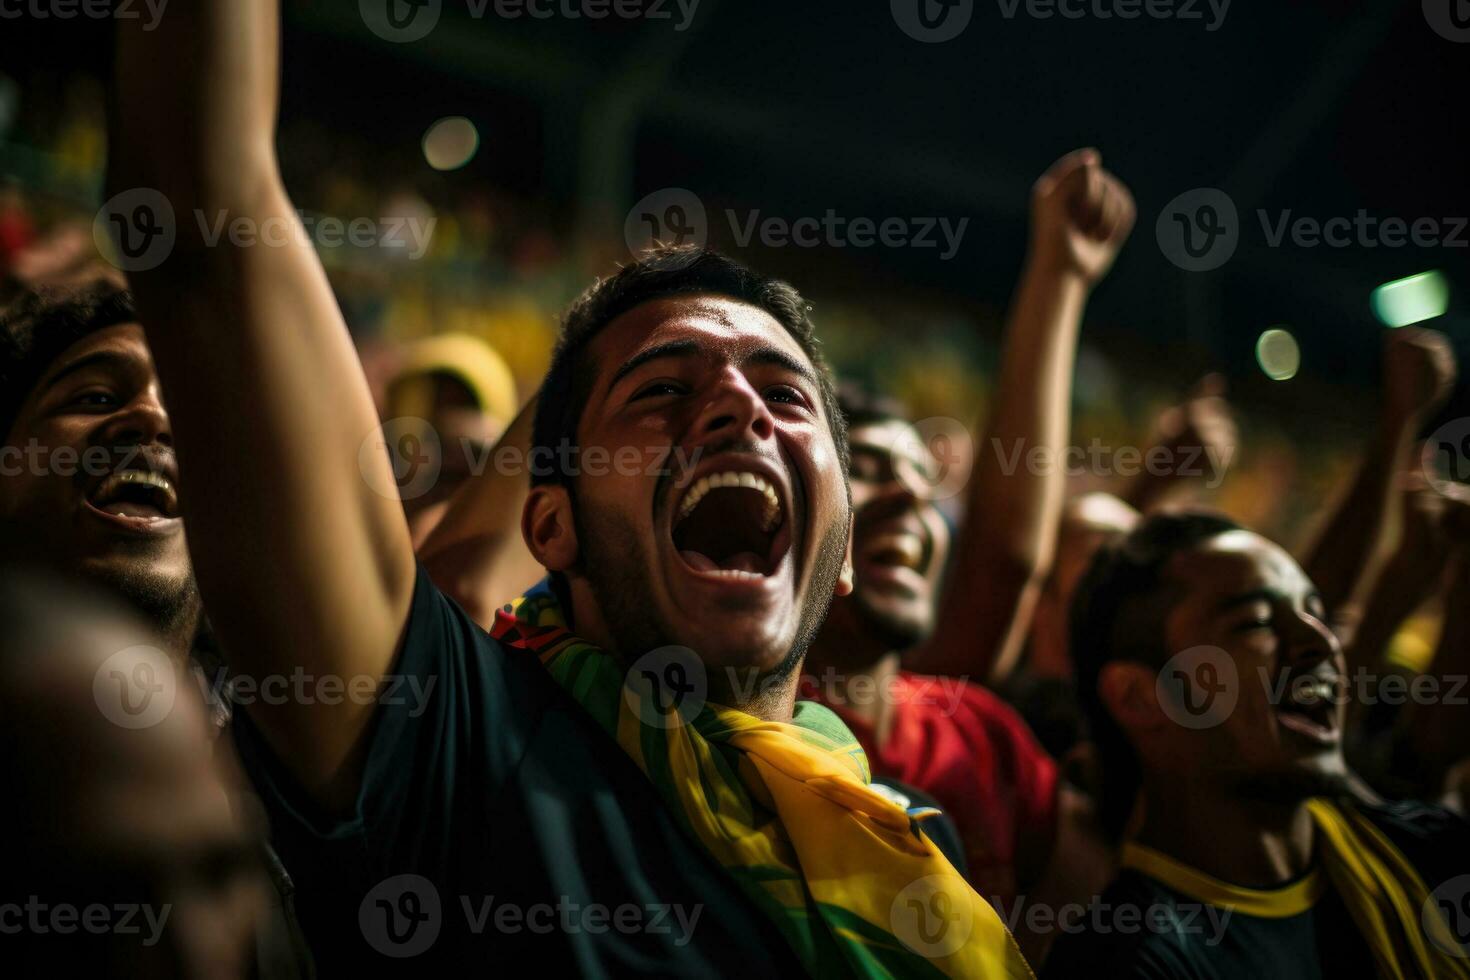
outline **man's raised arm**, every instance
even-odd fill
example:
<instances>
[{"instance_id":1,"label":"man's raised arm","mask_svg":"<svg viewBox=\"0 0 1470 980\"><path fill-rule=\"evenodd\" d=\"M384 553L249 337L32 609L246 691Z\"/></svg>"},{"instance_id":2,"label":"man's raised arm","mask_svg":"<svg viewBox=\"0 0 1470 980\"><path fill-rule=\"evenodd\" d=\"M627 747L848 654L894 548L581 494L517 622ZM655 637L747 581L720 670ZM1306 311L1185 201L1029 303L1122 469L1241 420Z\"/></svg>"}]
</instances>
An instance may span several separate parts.
<instances>
[{"instance_id":1,"label":"man's raised arm","mask_svg":"<svg viewBox=\"0 0 1470 980\"><path fill-rule=\"evenodd\" d=\"M1039 179L1033 190L1030 249L1006 330L1002 363L984 442L978 446L965 517L957 539L953 568L941 602L934 636L908 660L911 669L999 682L1016 663L1043 580L1052 563L1065 491L1065 475L1056 464L1029 471L1023 461L1036 449L1059 459L1068 438L1072 377L1080 321L1091 289L1107 271L1134 224L1135 204L1125 186L1102 168L1098 151L1084 148L1062 157ZM1023 462L1014 469L1006 460Z\"/></svg>"},{"instance_id":2,"label":"man's raised arm","mask_svg":"<svg viewBox=\"0 0 1470 980\"><path fill-rule=\"evenodd\" d=\"M177 240L163 263L131 277L171 414L181 469L181 501L197 576L212 621L234 670L259 680L293 676L378 679L390 669L411 598L416 568L386 453L370 449L379 422L349 334L318 259L281 184L275 150L280 17L276 0L175 0L152 31L119 19L116 114L109 181L124 226L136 232L170 220L152 192L168 200ZM374 708L368 697L285 698L286 704L252 704L251 717L309 791L331 805L351 799L358 781L353 758Z\"/></svg>"}]
</instances>

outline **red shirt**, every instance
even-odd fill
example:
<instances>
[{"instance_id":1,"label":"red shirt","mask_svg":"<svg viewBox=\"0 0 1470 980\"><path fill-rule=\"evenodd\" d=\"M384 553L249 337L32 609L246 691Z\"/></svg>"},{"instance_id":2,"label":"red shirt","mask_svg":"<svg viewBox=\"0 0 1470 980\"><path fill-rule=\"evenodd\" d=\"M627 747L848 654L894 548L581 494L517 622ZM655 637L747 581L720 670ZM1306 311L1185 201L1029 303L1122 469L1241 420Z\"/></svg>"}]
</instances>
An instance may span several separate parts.
<instances>
[{"instance_id":1,"label":"red shirt","mask_svg":"<svg viewBox=\"0 0 1470 980\"><path fill-rule=\"evenodd\" d=\"M839 705L818 697L842 717L865 749L873 773L902 781L935 797L956 824L965 846L969 880L981 894L993 900L1014 898L1017 892L1017 867L1039 870L1051 848L1054 836L1057 768L1014 709L986 689L957 679L900 672L896 676L888 694L894 699L894 718L887 742L881 747L875 745L872 728Z\"/></svg>"}]
</instances>

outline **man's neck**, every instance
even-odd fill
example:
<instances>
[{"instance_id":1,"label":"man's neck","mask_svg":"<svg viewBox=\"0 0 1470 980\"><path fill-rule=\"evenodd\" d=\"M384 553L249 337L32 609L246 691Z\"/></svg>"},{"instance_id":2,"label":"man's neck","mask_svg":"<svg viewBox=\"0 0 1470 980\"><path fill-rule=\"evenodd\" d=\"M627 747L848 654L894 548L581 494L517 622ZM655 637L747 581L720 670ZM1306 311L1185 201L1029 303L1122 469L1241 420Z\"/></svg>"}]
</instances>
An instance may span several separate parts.
<instances>
[{"instance_id":1,"label":"man's neck","mask_svg":"<svg viewBox=\"0 0 1470 980\"><path fill-rule=\"evenodd\" d=\"M895 712L891 690L893 681L901 667L901 654L895 651L885 654L863 667L855 669L839 667L815 655L809 657L805 672L826 704L838 707L870 729L878 747L885 745L892 729Z\"/></svg>"},{"instance_id":2,"label":"man's neck","mask_svg":"<svg viewBox=\"0 0 1470 980\"><path fill-rule=\"evenodd\" d=\"M1186 780L1165 783L1161 780L1145 789L1145 818L1136 841L1219 880L1249 888L1266 889L1278 887L1305 873L1311 867L1314 829L1305 800L1293 803L1267 802L1208 792Z\"/></svg>"}]
</instances>

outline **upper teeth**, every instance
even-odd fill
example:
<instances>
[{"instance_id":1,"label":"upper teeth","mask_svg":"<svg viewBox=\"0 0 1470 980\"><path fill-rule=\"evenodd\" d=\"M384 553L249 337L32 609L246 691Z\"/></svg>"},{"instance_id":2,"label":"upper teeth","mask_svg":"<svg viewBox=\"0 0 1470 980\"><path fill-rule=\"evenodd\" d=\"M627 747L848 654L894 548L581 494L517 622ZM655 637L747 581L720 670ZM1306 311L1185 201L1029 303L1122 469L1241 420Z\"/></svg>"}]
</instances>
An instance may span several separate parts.
<instances>
[{"instance_id":1,"label":"upper teeth","mask_svg":"<svg viewBox=\"0 0 1470 980\"><path fill-rule=\"evenodd\" d=\"M1326 679L1318 678L1308 682L1300 682L1297 688L1297 696L1299 700L1304 699L1309 701L1328 700L1332 698L1335 692L1333 682Z\"/></svg>"},{"instance_id":2,"label":"upper teeth","mask_svg":"<svg viewBox=\"0 0 1470 980\"><path fill-rule=\"evenodd\" d=\"M754 473L731 471L706 475L693 484L682 499L677 517L676 523L687 517L710 490L725 487L741 487L760 491L765 496L765 506L761 521L762 531L770 531L779 523L781 508L780 499L774 487L762 477Z\"/></svg>"},{"instance_id":3,"label":"upper teeth","mask_svg":"<svg viewBox=\"0 0 1470 980\"><path fill-rule=\"evenodd\" d=\"M173 490L170 483L163 475L150 471L128 470L115 474L119 482L129 484L138 484L152 486L167 492Z\"/></svg>"}]
</instances>

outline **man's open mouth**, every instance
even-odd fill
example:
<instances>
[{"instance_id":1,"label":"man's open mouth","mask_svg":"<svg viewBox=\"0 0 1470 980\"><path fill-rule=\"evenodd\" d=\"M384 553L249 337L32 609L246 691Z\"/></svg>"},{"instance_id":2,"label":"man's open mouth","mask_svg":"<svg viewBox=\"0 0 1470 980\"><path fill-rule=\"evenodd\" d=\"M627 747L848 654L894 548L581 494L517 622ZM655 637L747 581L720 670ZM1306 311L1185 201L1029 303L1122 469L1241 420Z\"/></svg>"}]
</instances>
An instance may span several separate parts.
<instances>
[{"instance_id":1,"label":"man's open mouth","mask_svg":"<svg viewBox=\"0 0 1470 980\"><path fill-rule=\"evenodd\" d=\"M86 497L86 503L102 516L136 530L145 530L178 519L178 502L174 481L159 467L155 468L142 459L109 474L96 483Z\"/></svg>"},{"instance_id":2,"label":"man's open mouth","mask_svg":"<svg viewBox=\"0 0 1470 980\"><path fill-rule=\"evenodd\" d=\"M697 572L737 579L760 579L774 574L791 546L791 526L781 484L771 476L738 466L708 473L691 483L675 504L671 530L674 547L685 563Z\"/></svg>"},{"instance_id":3,"label":"man's open mouth","mask_svg":"<svg viewBox=\"0 0 1470 980\"><path fill-rule=\"evenodd\" d=\"M1290 676L1285 689L1285 697L1276 709L1278 723L1284 728L1307 739L1322 745L1334 745L1340 740L1338 717L1339 689L1337 675L1313 672Z\"/></svg>"}]
</instances>

